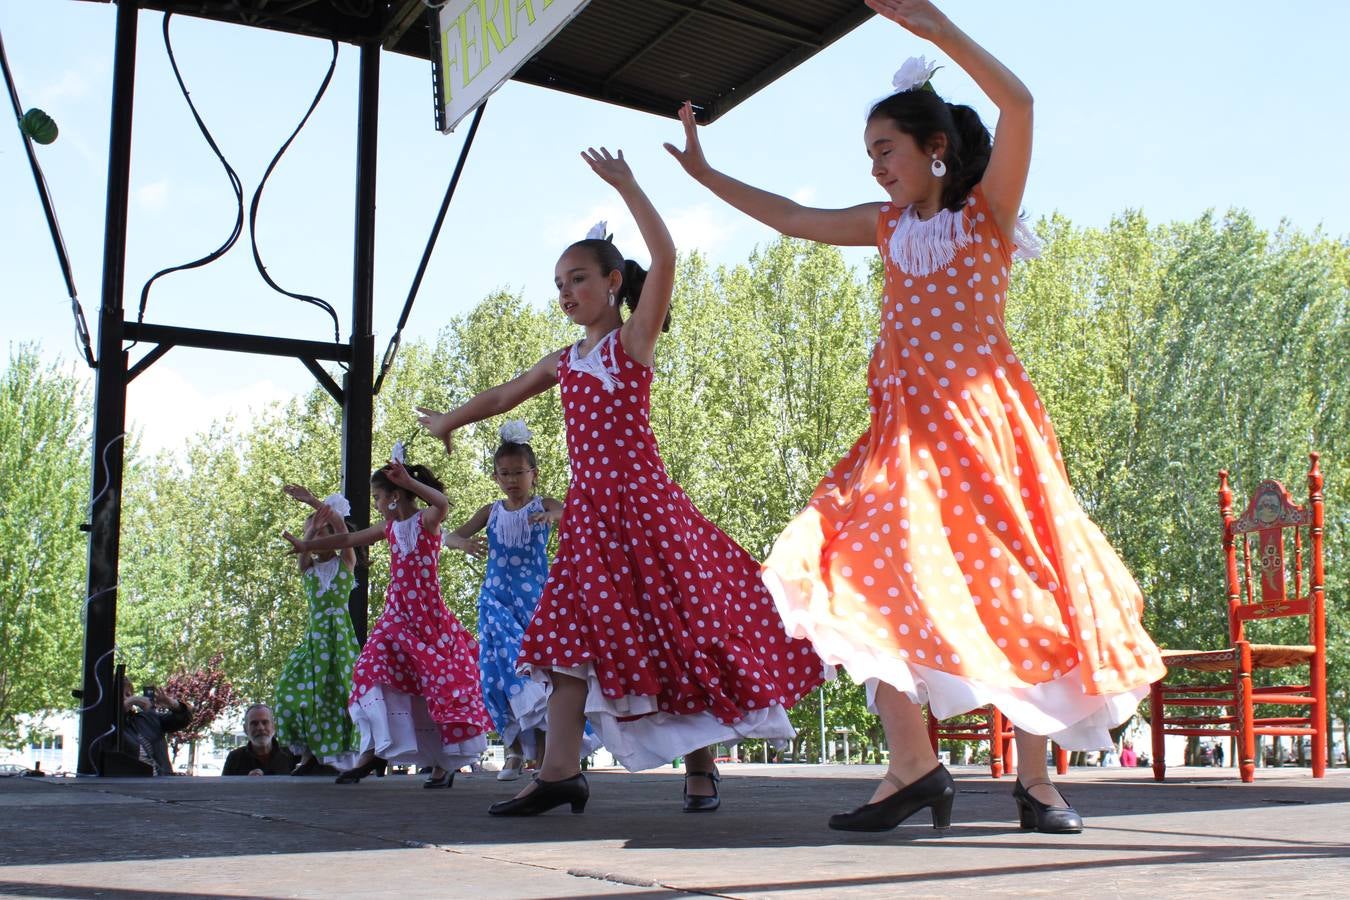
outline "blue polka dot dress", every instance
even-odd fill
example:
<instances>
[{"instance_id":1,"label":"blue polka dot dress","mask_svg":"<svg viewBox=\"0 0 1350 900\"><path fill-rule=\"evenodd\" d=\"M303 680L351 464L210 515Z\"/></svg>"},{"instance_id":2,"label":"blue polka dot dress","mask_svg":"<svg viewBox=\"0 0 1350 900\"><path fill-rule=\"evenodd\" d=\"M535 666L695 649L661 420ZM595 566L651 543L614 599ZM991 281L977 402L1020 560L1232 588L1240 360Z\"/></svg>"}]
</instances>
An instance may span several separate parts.
<instances>
[{"instance_id":1,"label":"blue polka dot dress","mask_svg":"<svg viewBox=\"0 0 1350 900\"><path fill-rule=\"evenodd\" d=\"M501 738L508 747L519 737L527 756L534 756L533 729L544 729L548 696L544 685L517 674L516 667L525 628L532 619L548 573L549 563L547 549L550 531L548 523L530 523L530 517L543 511L543 500L536 496L518 510L508 510L501 500L492 505L487 524L488 554L484 580L478 599L480 668L485 706Z\"/></svg>"}]
</instances>

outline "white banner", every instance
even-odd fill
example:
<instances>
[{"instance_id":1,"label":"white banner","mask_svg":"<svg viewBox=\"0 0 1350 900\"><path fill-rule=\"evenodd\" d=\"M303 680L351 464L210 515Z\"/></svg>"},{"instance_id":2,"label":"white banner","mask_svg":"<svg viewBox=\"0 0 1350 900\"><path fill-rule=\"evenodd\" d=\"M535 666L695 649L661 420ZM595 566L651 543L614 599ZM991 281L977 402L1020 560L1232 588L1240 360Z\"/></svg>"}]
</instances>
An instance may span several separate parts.
<instances>
[{"instance_id":1,"label":"white banner","mask_svg":"<svg viewBox=\"0 0 1350 900\"><path fill-rule=\"evenodd\" d=\"M448 133L466 115L479 105L511 76L588 4L589 0L448 0L439 11L439 74L437 89L440 130Z\"/></svg>"}]
</instances>

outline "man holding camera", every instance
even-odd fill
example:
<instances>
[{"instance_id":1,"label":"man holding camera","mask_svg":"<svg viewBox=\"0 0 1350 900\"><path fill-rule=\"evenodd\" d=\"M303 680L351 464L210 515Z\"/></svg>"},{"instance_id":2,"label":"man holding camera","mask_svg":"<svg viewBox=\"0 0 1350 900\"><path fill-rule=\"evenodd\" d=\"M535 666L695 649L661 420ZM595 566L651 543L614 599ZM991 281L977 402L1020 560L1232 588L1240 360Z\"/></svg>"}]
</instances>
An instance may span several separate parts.
<instances>
[{"instance_id":1,"label":"man holding camera","mask_svg":"<svg viewBox=\"0 0 1350 900\"><path fill-rule=\"evenodd\" d=\"M143 694L136 695L130 679L123 679L123 699L124 717L121 741L123 751L134 756L151 766L155 775L174 775L164 734L185 729L190 725L193 713L190 705L163 691L156 694L154 687L147 687Z\"/></svg>"}]
</instances>

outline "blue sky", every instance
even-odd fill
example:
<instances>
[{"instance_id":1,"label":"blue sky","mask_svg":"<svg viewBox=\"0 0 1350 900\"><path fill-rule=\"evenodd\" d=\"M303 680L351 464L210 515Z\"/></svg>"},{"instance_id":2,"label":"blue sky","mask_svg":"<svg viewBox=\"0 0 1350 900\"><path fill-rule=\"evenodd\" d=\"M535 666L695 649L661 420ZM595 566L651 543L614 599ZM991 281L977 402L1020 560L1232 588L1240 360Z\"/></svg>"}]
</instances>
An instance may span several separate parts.
<instances>
[{"instance_id":1,"label":"blue sky","mask_svg":"<svg viewBox=\"0 0 1350 900\"><path fill-rule=\"evenodd\" d=\"M1100 226L1125 209L1141 209L1153 221L1195 218L1208 209L1246 208L1266 227L1287 220L1300 229L1350 236L1350 186L1341 161L1350 142L1344 36L1350 32L1350 4L1135 0L1127 4L1043 0L1019 4L958 0L943 9L1022 77L1037 97L1036 148L1024 206L1034 217L1058 211L1078 224ZM680 137L677 122L510 83L493 98L410 322L409 337L426 336L497 288L520 290L537 303L549 303L557 252L601 217L609 220L621 250L643 260L635 229L609 189L589 172L577 152L589 144L622 148L684 250L700 249L718 262L737 263L772 236L689 181L660 144ZM862 118L906 56L936 51L888 22L874 19L732 111L702 135L712 164L745 180L817 205L841 206L878 198L861 142ZM39 149L92 327L99 299L114 7L77 0L0 0L0 26L23 104L47 109L62 128L58 142ZM126 303L133 309L143 283L155 270L202 255L222 242L234 219L227 177L198 134L171 75L160 35L160 13L141 13ZM259 215L259 241L270 272L284 287L329 299L338 309L346 336L351 280L356 50L344 45L330 92L271 179ZM276 148L302 115L329 62L329 46L319 41L176 16L172 28L176 53L194 100L245 184L246 202ZM427 63L386 54L382 66L376 329L379 352L392 331L467 126L447 137L434 130ZM176 349L134 383L128 409L149 447L171 447L225 412L240 413L309 388L312 380L298 362ZM0 192L6 224L0 255L7 287L0 299L8 343L37 342L51 360L77 358L63 286L17 132L0 137ZM147 321L326 340L332 332L326 315L270 291L253 270L246 235L230 255L210 267L161 279L151 294ZM972 103L991 122L995 111L965 75L947 64L934 83L949 100Z\"/></svg>"}]
</instances>

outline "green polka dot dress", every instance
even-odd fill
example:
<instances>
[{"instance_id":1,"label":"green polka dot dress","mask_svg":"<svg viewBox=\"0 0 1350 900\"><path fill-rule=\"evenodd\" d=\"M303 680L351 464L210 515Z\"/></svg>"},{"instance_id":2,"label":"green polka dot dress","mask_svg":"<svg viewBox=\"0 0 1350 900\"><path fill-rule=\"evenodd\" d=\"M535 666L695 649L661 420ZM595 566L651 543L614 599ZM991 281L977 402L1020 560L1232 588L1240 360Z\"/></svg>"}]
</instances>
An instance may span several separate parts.
<instances>
[{"instance_id":1,"label":"green polka dot dress","mask_svg":"<svg viewBox=\"0 0 1350 900\"><path fill-rule=\"evenodd\" d=\"M355 585L354 574L337 557L313 564L302 576L309 607L309 622L301 643L290 655L277 682L274 709L279 743L306 749L325 762L342 763L344 756L355 750L354 731L347 709L352 672L359 650L347 606L349 596Z\"/></svg>"}]
</instances>

